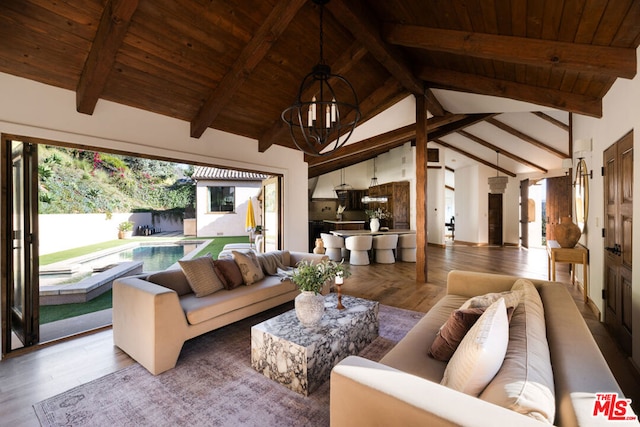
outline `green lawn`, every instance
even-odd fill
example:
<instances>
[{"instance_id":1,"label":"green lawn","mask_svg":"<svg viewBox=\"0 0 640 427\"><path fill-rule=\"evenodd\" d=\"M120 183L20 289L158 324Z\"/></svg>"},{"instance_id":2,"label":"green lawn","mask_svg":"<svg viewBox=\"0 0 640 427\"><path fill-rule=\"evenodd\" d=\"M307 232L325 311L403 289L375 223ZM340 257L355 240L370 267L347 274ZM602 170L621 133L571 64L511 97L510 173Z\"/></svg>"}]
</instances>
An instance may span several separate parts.
<instances>
[{"instance_id":1,"label":"green lawn","mask_svg":"<svg viewBox=\"0 0 640 427\"><path fill-rule=\"evenodd\" d=\"M90 301L83 303L66 304L62 305L40 306L40 324L43 324L110 308L112 307L112 292L109 291ZM99 244L67 250L45 255L40 257L40 264L45 265L78 257L102 250L107 249L131 243L131 239L125 240L117 240L105 242ZM227 237L217 237L212 239L213 241L199 252L199 255L210 253L216 260L218 255L226 244L233 243L249 243L249 236L229 236ZM136 241L152 241L155 239L143 238L135 238ZM178 240L183 240L186 238L179 238ZM209 238L197 238L200 239L211 239ZM188 238L190 241L194 238Z\"/></svg>"},{"instance_id":2,"label":"green lawn","mask_svg":"<svg viewBox=\"0 0 640 427\"><path fill-rule=\"evenodd\" d=\"M110 290L86 303L76 303L57 305L40 306L40 325L55 321L78 316L85 314L110 308L112 307L112 291Z\"/></svg>"},{"instance_id":3,"label":"green lawn","mask_svg":"<svg viewBox=\"0 0 640 427\"><path fill-rule=\"evenodd\" d=\"M235 243L249 243L249 236L229 236L227 237L218 237L214 238L212 242L200 251L199 253L203 255L203 254L210 253L215 260L226 244Z\"/></svg>"}]
</instances>

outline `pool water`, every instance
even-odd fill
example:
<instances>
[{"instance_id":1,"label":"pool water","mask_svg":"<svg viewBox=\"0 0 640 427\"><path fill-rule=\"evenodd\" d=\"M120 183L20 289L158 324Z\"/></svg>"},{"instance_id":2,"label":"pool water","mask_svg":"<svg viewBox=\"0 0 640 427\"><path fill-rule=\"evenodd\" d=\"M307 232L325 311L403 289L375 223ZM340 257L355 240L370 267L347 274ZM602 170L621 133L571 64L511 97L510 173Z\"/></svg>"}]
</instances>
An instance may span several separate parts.
<instances>
[{"instance_id":1,"label":"pool water","mask_svg":"<svg viewBox=\"0 0 640 427\"><path fill-rule=\"evenodd\" d=\"M194 250L201 242L195 243L171 243L147 245L143 244L84 261L73 263L77 268L74 273L46 274L40 274L40 286L68 284L78 282L98 271L104 271L113 265L121 262L134 261L143 261L143 272L149 272L165 270Z\"/></svg>"},{"instance_id":2,"label":"pool water","mask_svg":"<svg viewBox=\"0 0 640 427\"><path fill-rule=\"evenodd\" d=\"M88 264L93 268L100 268L106 265L120 262L131 261L143 261L143 272L157 271L166 269L175 263L196 248L197 244L185 244L182 245L139 246L129 249L91 261Z\"/></svg>"}]
</instances>

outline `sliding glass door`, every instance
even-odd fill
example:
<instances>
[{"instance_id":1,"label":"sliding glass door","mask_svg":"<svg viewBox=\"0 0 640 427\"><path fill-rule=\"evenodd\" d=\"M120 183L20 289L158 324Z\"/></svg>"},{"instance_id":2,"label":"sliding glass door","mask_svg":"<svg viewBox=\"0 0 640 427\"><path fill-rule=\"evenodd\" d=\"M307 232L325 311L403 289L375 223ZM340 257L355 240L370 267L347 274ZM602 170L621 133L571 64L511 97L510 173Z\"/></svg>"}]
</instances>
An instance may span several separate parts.
<instances>
[{"instance_id":1,"label":"sliding glass door","mask_svg":"<svg viewBox=\"0 0 640 427\"><path fill-rule=\"evenodd\" d=\"M37 224L37 151L35 145L10 139L2 139L2 192L4 196L2 203L2 240L3 254L2 258L3 334L2 353L5 354L17 348L35 345L39 340L39 302Z\"/></svg>"}]
</instances>

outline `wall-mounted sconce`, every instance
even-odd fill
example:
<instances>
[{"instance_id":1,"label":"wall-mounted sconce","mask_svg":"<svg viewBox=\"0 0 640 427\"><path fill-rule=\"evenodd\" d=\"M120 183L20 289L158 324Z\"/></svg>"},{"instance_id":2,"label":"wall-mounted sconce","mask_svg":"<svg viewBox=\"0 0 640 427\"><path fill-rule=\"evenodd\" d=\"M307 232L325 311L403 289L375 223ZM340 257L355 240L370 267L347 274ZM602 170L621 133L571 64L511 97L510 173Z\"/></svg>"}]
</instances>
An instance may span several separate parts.
<instances>
[{"instance_id":1,"label":"wall-mounted sconce","mask_svg":"<svg viewBox=\"0 0 640 427\"><path fill-rule=\"evenodd\" d=\"M587 139L578 139L574 141L573 148L573 152L577 158L584 158L586 155L586 153L590 153L592 150L592 139L591 138Z\"/></svg>"},{"instance_id":2,"label":"wall-mounted sconce","mask_svg":"<svg viewBox=\"0 0 640 427\"><path fill-rule=\"evenodd\" d=\"M573 163L572 158L566 158L562 160L562 169L565 169L565 175L568 175L570 171L571 171L573 167Z\"/></svg>"}]
</instances>

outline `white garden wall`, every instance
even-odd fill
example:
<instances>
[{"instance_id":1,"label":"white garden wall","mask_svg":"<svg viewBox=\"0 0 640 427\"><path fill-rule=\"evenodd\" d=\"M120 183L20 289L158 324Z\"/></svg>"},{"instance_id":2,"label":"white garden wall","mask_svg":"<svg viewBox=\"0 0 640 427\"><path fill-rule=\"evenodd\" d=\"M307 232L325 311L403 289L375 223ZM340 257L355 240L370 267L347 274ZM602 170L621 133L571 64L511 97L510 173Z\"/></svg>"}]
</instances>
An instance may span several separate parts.
<instances>
[{"instance_id":1,"label":"white garden wall","mask_svg":"<svg viewBox=\"0 0 640 427\"><path fill-rule=\"evenodd\" d=\"M146 212L142 213L113 213L109 219L106 214L50 214L38 216L39 226L39 254L44 255L55 252L117 239L118 235L118 225L124 221L132 221L134 225L134 235L138 226L152 226L165 232L172 231L182 232L183 228L182 221L175 221L165 218L156 217L154 222L151 213Z\"/></svg>"}]
</instances>

